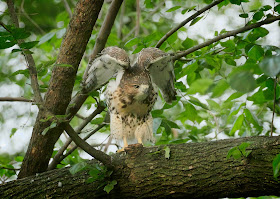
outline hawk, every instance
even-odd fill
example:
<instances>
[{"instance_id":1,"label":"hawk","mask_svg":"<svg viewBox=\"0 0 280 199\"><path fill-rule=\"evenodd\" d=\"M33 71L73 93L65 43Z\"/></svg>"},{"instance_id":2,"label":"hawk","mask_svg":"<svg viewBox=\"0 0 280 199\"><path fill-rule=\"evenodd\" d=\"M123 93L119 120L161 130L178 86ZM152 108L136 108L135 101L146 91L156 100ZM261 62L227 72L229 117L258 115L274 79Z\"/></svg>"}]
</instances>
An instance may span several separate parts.
<instances>
[{"instance_id":1,"label":"hawk","mask_svg":"<svg viewBox=\"0 0 280 199\"><path fill-rule=\"evenodd\" d=\"M171 103L175 98L176 92L174 86L174 79L175 79L172 60L170 55L156 48L151 47L142 49L137 58L135 63L131 64L128 54L123 49L116 47L106 47L94 61L90 63L90 68L82 83L86 93L99 88L110 80L105 93L106 102L110 113L110 121L111 135L118 140L123 140L124 147L118 151L123 151L128 145L128 140L132 140L137 139L137 142L142 144L145 141L153 139L153 120L150 112L154 105L158 95L155 86L158 86L166 102ZM114 79L111 77L117 77Z\"/></svg>"}]
</instances>

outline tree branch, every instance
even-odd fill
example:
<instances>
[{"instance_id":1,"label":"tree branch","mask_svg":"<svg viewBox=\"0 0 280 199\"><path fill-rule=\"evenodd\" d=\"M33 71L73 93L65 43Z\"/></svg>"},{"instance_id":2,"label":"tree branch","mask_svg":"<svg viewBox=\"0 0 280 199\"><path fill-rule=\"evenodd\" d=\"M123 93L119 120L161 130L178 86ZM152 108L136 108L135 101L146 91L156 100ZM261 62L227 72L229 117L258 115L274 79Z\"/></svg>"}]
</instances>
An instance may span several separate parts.
<instances>
[{"instance_id":1,"label":"tree branch","mask_svg":"<svg viewBox=\"0 0 280 199\"><path fill-rule=\"evenodd\" d=\"M97 150L89 145L89 144L78 136L78 135L70 125L69 123L63 123L64 128L67 133L75 143L78 146L93 157L101 162L107 167L110 169L113 169L112 160L110 156L106 154L99 150Z\"/></svg>"},{"instance_id":2,"label":"tree branch","mask_svg":"<svg viewBox=\"0 0 280 199\"><path fill-rule=\"evenodd\" d=\"M63 0L63 3L66 10L70 18L72 18L72 12L70 7L67 1L68 0Z\"/></svg>"},{"instance_id":3,"label":"tree branch","mask_svg":"<svg viewBox=\"0 0 280 199\"><path fill-rule=\"evenodd\" d=\"M267 24L269 24L275 21L280 20L280 16L273 16L257 23L248 25L243 27L226 33L218 36L205 42L193 47L188 49L188 50L176 53L174 57L173 55L173 60L177 60L197 50L207 46L220 40L228 37L237 35L238 34L261 26Z\"/></svg>"},{"instance_id":4,"label":"tree branch","mask_svg":"<svg viewBox=\"0 0 280 199\"><path fill-rule=\"evenodd\" d=\"M58 151L54 157L53 156L53 160L48 167L48 170L54 169L56 166L58 164L66 157L69 155L63 155L64 152L70 144L71 144L72 140L70 137ZM105 106L99 105L96 110L85 119L76 130L76 132L80 133L83 128L98 114L102 112L105 108ZM103 125L101 128L97 129L97 131L103 127ZM75 149L70 153L71 154ZM85 141L87 139L86 137Z\"/></svg>"},{"instance_id":5,"label":"tree branch","mask_svg":"<svg viewBox=\"0 0 280 199\"><path fill-rule=\"evenodd\" d=\"M34 100L27 99L22 97L0 97L0 101L4 101L17 102L34 102Z\"/></svg>"},{"instance_id":6,"label":"tree branch","mask_svg":"<svg viewBox=\"0 0 280 199\"><path fill-rule=\"evenodd\" d=\"M162 1L163 2L159 3L157 7L151 12L150 12L148 16L146 16L146 17L143 21L143 22L147 22L145 21L150 20L151 17L155 14L158 9L162 7L162 5L166 2ZM126 34L122 40L122 41L126 41L127 39L128 38L135 32L136 28L136 26L134 26L132 30L127 34Z\"/></svg>"},{"instance_id":7,"label":"tree branch","mask_svg":"<svg viewBox=\"0 0 280 199\"><path fill-rule=\"evenodd\" d=\"M140 146L131 146L127 148L126 153L120 153L112 155L112 160L116 166L110 180L116 180L117 184L109 194L103 191L103 187L99 188L104 181L96 181L92 183L85 183L90 176L88 170L71 175L68 168L54 170L23 179L9 182L0 185L0 198L11 198L16 199L27 198L44 198L47 196L51 198L159 198L189 198L196 199L254 197L254 196L275 195L280 195L279 180L274 179L273 175L272 162L275 156L279 153L280 143L280 136L275 137L254 137L222 140L199 143L189 143L168 145L170 151L168 160L165 156L165 148L168 146L156 146L144 148ZM240 159L226 158L228 151L232 148L238 146L244 142L250 142L251 144L248 149L252 151L248 157L241 157ZM96 164L96 161L91 161L92 165Z\"/></svg>"},{"instance_id":8,"label":"tree branch","mask_svg":"<svg viewBox=\"0 0 280 199\"><path fill-rule=\"evenodd\" d=\"M34 99L40 109L40 105L44 104L43 103L43 99L40 92L39 87L37 76L37 71L35 66L35 62L31 54L25 53L24 49L22 52L24 56L27 63L31 79L31 86L34 93ZM7 0L7 3L10 15L15 27L19 28L19 24L17 16L15 12L14 5L12 0ZM25 40L20 40L22 39L18 40L17 41L19 45L25 42L23 41ZM3 23L0 24L3 26Z\"/></svg>"},{"instance_id":9,"label":"tree branch","mask_svg":"<svg viewBox=\"0 0 280 199\"><path fill-rule=\"evenodd\" d=\"M113 0L111 4L107 14L97 37L93 51L91 54L89 63L94 60L95 56L102 51L103 47L104 48L110 33L116 17L121 5L123 1L124 0ZM88 94L81 91L76 94L72 99L70 103L71 106L67 107L66 115L69 115L68 119L73 118L73 117L78 111L87 98ZM88 64L83 76L84 79L90 67L90 64Z\"/></svg>"},{"instance_id":10,"label":"tree branch","mask_svg":"<svg viewBox=\"0 0 280 199\"><path fill-rule=\"evenodd\" d=\"M64 115L71 99L76 75L78 68L99 13L103 4L103 0L80 0L76 5L73 16L70 21L63 39L58 56L57 57L56 64L52 70L51 81L50 79L48 90L45 96L44 110L39 110L33 130L31 139L19 173L18 177L21 178L45 171L46 170L53 151L54 146L64 129L63 126L59 125L57 127L49 129L45 135L42 135L42 132L51 125L51 121L44 121L49 115L47 111L54 115ZM72 65L70 67L61 67L62 64Z\"/></svg>"},{"instance_id":11,"label":"tree branch","mask_svg":"<svg viewBox=\"0 0 280 199\"><path fill-rule=\"evenodd\" d=\"M111 32L112 27L114 23L119 10L123 0L113 0L109 8L108 12L98 34L97 39L96 39L93 51L90 57L90 61L89 62L93 61L98 53L100 53L103 49ZM90 67L90 64L88 64L86 69L84 73L84 78L87 73Z\"/></svg>"},{"instance_id":12,"label":"tree branch","mask_svg":"<svg viewBox=\"0 0 280 199\"><path fill-rule=\"evenodd\" d=\"M78 147L76 144L75 146L74 146L68 151L64 154L63 153L59 156L57 155L58 153L56 155L53 159L53 160L48 167L47 171L48 170L52 170L55 169L58 164L65 158L73 153ZM107 125L105 124L104 123L99 125L85 137L82 139L85 141L90 137L97 132L102 128ZM68 143L68 145L74 140L70 139L71 142L66 142L64 146L62 147L65 147ZM60 153L60 150L59 151Z\"/></svg>"},{"instance_id":13,"label":"tree branch","mask_svg":"<svg viewBox=\"0 0 280 199\"><path fill-rule=\"evenodd\" d=\"M136 0L136 14L137 12L136 16L136 20L135 31L135 37L138 37L139 36L140 28L140 17L141 13L140 4L140 0Z\"/></svg>"},{"instance_id":14,"label":"tree branch","mask_svg":"<svg viewBox=\"0 0 280 199\"><path fill-rule=\"evenodd\" d=\"M183 21L175 27L172 29L161 38L158 42L155 47L158 48L173 34L182 27L189 22L194 19L201 14L210 9L216 5L220 3L225 0L218 0L214 1L210 4L201 9Z\"/></svg>"}]
</instances>

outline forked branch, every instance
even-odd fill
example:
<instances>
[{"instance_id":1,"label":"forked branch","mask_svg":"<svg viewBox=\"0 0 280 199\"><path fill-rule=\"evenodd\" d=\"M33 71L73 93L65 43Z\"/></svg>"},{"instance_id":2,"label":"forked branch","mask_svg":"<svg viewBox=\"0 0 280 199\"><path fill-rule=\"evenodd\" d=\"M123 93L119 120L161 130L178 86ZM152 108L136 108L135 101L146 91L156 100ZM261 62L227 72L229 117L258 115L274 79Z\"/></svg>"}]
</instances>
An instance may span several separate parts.
<instances>
[{"instance_id":1,"label":"forked branch","mask_svg":"<svg viewBox=\"0 0 280 199\"><path fill-rule=\"evenodd\" d=\"M183 21L175 27L172 29L161 38L158 42L155 47L158 48L173 34L178 30L189 22L194 19L201 14L210 9L216 5L220 3L225 0L218 0L214 1L210 4L201 9Z\"/></svg>"},{"instance_id":2,"label":"forked branch","mask_svg":"<svg viewBox=\"0 0 280 199\"><path fill-rule=\"evenodd\" d=\"M209 45L216 42L228 37L234 36L240 33L256 28L266 24L269 24L275 21L280 20L280 16L273 16L257 23L251 24L235 30L225 33L207 41L193 47L181 52L176 53L173 57L173 60L177 60L193 52Z\"/></svg>"}]
</instances>

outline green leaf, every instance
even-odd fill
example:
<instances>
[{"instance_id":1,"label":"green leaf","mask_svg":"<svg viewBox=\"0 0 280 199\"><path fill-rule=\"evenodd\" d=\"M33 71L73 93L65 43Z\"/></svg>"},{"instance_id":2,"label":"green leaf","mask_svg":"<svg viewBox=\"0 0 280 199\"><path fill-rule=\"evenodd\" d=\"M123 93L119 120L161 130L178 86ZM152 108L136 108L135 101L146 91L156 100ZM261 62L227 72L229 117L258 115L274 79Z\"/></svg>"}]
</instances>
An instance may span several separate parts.
<instances>
[{"instance_id":1,"label":"green leaf","mask_svg":"<svg viewBox=\"0 0 280 199\"><path fill-rule=\"evenodd\" d=\"M197 115L197 111L193 105L191 103L187 102L188 103L184 103L185 111L181 113L181 115L184 119L188 119L194 122L196 119Z\"/></svg>"},{"instance_id":2,"label":"green leaf","mask_svg":"<svg viewBox=\"0 0 280 199\"><path fill-rule=\"evenodd\" d=\"M234 147L229 150L226 158L229 159L230 157L234 157L233 158L238 160L239 159L240 159L242 155L238 148L236 147Z\"/></svg>"},{"instance_id":3,"label":"green leaf","mask_svg":"<svg viewBox=\"0 0 280 199\"><path fill-rule=\"evenodd\" d=\"M213 80L211 79L197 79L197 80L193 82L190 86L190 87L187 92L189 94L197 94L195 93L205 94L205 93L209 87L211 84L212 86Z\"/></svg>"},{"instance_id":4,"label":"green leaf","mask_svg":"<svg viewBox=\"0 0 280 199\"><path fill-rule=\"evenodd\" d=\"M256 81L251 73L247 71L240 71L242 72L237 72L230 77L230 82L229 82L232 88L240 92L246 93L254 90L257 86Z\"/></svg>"},{"instance_id":5,"label":"green leaf","mask_svg":"<svg viewBox=\"0 0 280 199\"><path fill-rule=\"evenodd\" d=\"M225 42L220 42L221 46L228 48L233 48L234 50L235 46L235 42L233 40L229 40Z\"/></svg>"},{"instance_id":6,"label":"green leaf","mask_svg":"<svg viewBox=\"0 0 280 199\"><path fill-rule=\"evenodd\" d=\"M89 123L94 124L101 124L104 120L104 118L97 118L93 120Z\"/></svg>"},{"instance_id":7,"label":"green leaf","mask_svg":"<svg viewBox=\"0 0 280 199\"><path fill-rule=\"evenodd\" d=\"M50 32L44 35L44 36L40 38L38 45L40 45L50 40L55 34L55 32Z\"/></svg>"},{"instance_id":8,"label":"green leaf","mask_svg":"<svg viewBox=\"0 0 280 199\"><path fill-rule=\"evenodd\" d=\"M60 67L72 67L73 69L73 66L69 64L55 64L55 66Z\"/></svg>"},{"instance_id":9,"label":"green leaf","mask_svg":"<svg viewBox=\"0 0 280 199\"><path fill-rule=\"evenodd\" d=\"M263 16L264 18L264 12L263 11L259 11L257 12L253 15L253 19L257 21L261 20L262 18Z\"/></svg>"},{"instance_id":10,"label":"green leaf","mask_svg":"<svg viewBox=\"0 0 280 199\"><path fill-rule=\"evenodd\" d=\"M28 38L31 34L32 33L28 32L23 28L11 28L10 31L11 31L14 38L18 40L19 39L24 39Z\"/></svg>"},{"instance_id":11,"label":"green leaf","mask_svg":"<svg viewBox=\"0 0 280 199\"><path fill-rule=\"evenodd\" d=\"M133 38L126 42L124 46L128 48L130 48L134 46L135 45L137 45L140 41L141 40L137 37Z\"/></svg>"},{"instance_id":12,"label":"green leaf","mask_svg":"<svg viewBox=\"0 0 280 199\"><path fill-rule=\"evenodd\" d=\"M208 110L210 109L206 106L208 105L206 105L201 102L196 98L191 96L189 96L190 98L189 102L190 102L195 105L198 106L199 106L204 109Z\"/></svg>"},{"instance_id":13,"label":"green leaf","mask_svg":"<svg viewBox=\"0 0 280 199\"><path fill-rule=\"evenodd\" d=\"M73 175L81 171L86 169L87 167L87 163L85 162L80 162L72 166L69 170L69 172Z\"/></svg>"},{"instance_id":14,"label":"green leaf","mask_svg":"<svg viewBox=\"0 0 280 199\"><path fill-rule=\"evenodd\" d=\"M249 109L245 108L244 111L246 121L247 120L254 125L256 129L261 132L263 128L259 123L259 122L257 118Z\"/></svg>"},{"instance_id":15,"label":"green leaf","mask_svg":"<svg viewBox=\"0 0 280 199\"><path fill-rule=\"evenodd\" d=\"M259 66L260 66L261 70L263 71L265 75L272 77L276 77L279 73L280 71L280 56L270 56L272 57L267 57L262 60Z\"/></svg>"},{"instance_id":16,"label":"green leaf","mask_svg":"<svg viewBox=\"0 0 280 199\"><path fill-rule=\"evenodd\" d=\"M274 7L274 11L279 13L277 14L280 14L280 4L278 4L278 5Z\"/></svg>"},{"instance_id":17,"label":"green leaf","mask_svg":"<svg viewBox=\"0 0 280 199\"><path fill-rule=\"evenodd\" d=\"M216 102L214 100L208 99L206 100L208 104L212 110L219 111L220 107L220 105Z\"/></svg>"},{"instance_id":18,"label":"green leaf","mask_svg":"<svg viewBox=\"0 0 280 199\"><path fill-rule=\"evenodd\" d=\"M32 48L40 42L38 41L34 41L30 42L26 42L19 45L21 47L19 48L26 49L31 49Z\"/></svg>"},{"instance_id":19,"label":"green leaf","mask_svg":"<svg viewBox=\"0 0 280 199\"><path fill-rule=\"evenodd\" d=\"M239 17L244 18L248 18L248 13L242 13L244 14L239 14Z\"/></svg>"},{"instance_id":20,"label":"green leaf","mask_svg":"<svg viewBox=\"0 0 280 199\"><path fill-rule=\"evenodd\" d=\"M212 96L213 98L215 97L219 97L225 93L225 89L226 91L229 87L229 85L227 81L223 79L221 80L220 80L216 86L214 88L212 92Z\"/></svg>"},{"instance_id":21,"label":"green leaf","mask_svg":"<svg viewBox=\"0 0 280 199\"><path fill-rule=\"evenodd\" d=\"M172 133L171 127L169 125L166 121L167 120L162 120L161 125L161 126L165 128L165 131L167 135L171 135Z\"/></svg>"},{"instance_id":22,"label":"green leaf","mask_svg":"<svg viewBox=\"0 0 280 199\"><path fill-rule=\"evenodd\" d=\"M225 103L230 102L233 100L238 98L242 96L243 94L244 96L244 93L236 92L232 94L231 95L228 99L226 99Z\"/></svg>"},{"instance_id":23,"label":"green leaf","mask_svg":"<svg viewBox=\"0 0 280 199\"><path fill-rule=\"evenodd\" d=\"M17 129L18 128L12 128L10 135L10 138L16 133Z\"/></svg>"},{"instance_id":24,"label":"green leaf","mask_svg":"<svg viewBox=\"0 0 280 199\"><path fill-rule=\"evenodd\" d=\"M13 41L2 41L0 38L0 49L4 49L9 48L15 45L17 43Z\"/></svg>"},{"instance_id":25,"label":"green leaf","mask_svg":"<svg viewBox=\"0 0 280 199\"><path fill-rule=\"evenodd\" d=\"M171 8L166 11L167 12L172 12L181 8L181 6L175 6Z\"/></svg>"},{"instance_id":26,"label":"green leaf","mask_svg":"<svg viewBox=\"0 0 280 199\"><path fill-rule=\"evenodd\" d=\"M164 149L165 153L165 158L168 159L170 158L170 149L167 145Z\"/></svg>"},{"instance_id":27,"label":"green leaf","mask_svg":"<svg viewBox=\"0 0 280 199\"><path fill-rule=\"evenodd\" d=\"M15 161L20 162L22 162L24 158L23 156L16 156L15 159Z\"/></svg>"},{"instance_id":28,"label":"green leaf","mask_svg":"<svg viewBox=\"0 0 280 199\"><path fill-rule=\"evenodd\" d=\"M108 192L106 193L109 194L110 192L114 187L117 183L117 182L118 181L114 180L110 182L104 187L104 191Z\"/></svg>"},{"instance_id":29,"label":"green leaf","mask_svg":"<svg viewBox=\"0 0 280 199\"><path fill-rule=\"evenodd\" d=\"M199 17L195 17L197 18L193 19L190 25L191 26L198 22L199 20L203 18L203 16Z\"/></svg>"},{"instance_id":30,"label":"green leaf","mask_svg":"<svg viewBox=\"0 0 280 199\"><path fill-rule=\"evenodd\" d=\"M280 152L279 155L278 153L274 159L273 160L273 164L272 162L273 168L273 174L274 178L278 178L279 177L280 163Z\"/></svg>"},{"instance_id":31,"label":"green leaf","mask_svg":"<svg viewBox=\"0 0 280 199\"><path fill-rule=\"evenodd\" d=\"M226 63L233 66L236 66L236 63L233 58L230 57L226 57L225 60Z\"/></svg>"},{"instance_id":32,"label":"green leaf","mask_svg":"<svg viewBox=\"0 0 280 199\"><path fill-rule=\"evenodd\" d=\"M11 74L11 76L16 76L14 75L22 74L26 77L28 78L29 76L29 70L27 69L23 69L25 70L18 70Z\"/></svg>"},{"instance_id":33,"label":"green leaf","mask_svg":"<svg viewBox=\"0 0 280 199\"><path fill-rule=\"evenodd\" d=\"M244 120L244 116L242 113L235 121L233 126L230 132L230 135L233 136L235 132L241 128Z\"/></svg>"},{"instance_id":34,"label":"green leaf","mask_svg":"<svg viewBox=\"0 0 280 199\"><path fill-rule=\"evenodd\" d=\"M253 150L247 150L247 148L252 144L249 142L245 142L241 143L238 147L244 157L248 157L249 155L252 151Z\"/></svg>"},{"instance_id":35,"label":"green leaf","mask_svg":"<svg viewBox=\"0 0 280 199\"><path fill-rule=\"evenodd\" d=\"M183 47L186 49L193 47L195 44L194 40L190 39L191 38L186 38L182 43Z\"/></svg>"},{"instance_id":36,"label":"green leaf","mask_svg":"<svg viewBox=\"0 0 280 199\"><path fill-rule=\"evenodd\" d=\"M50 128L51 127L48 127L44 129L42 133L43 136L46 135L46 134Z\"/></svg>"},{"instance_id":37,"label":"green leaf","mask_svg":"<svg viewBox=\"0 0 280 199\"><path fill-rule=\"evenodd\" d=\"M261 59L263 57L264 53L264 51L262 47L258 45L254 45L248 52L248 57L252 59L257 61Z\"/></svg>"},{"instance_id":38,"label":"green leaf","mask_svg":"<svg viewBox=\"0 0 280 199\"><path fill-rule=\"evenodd\" d=\"M230 0L230 3L238 5L241 5L241 0Z\"/></svg>"}]
</instances>

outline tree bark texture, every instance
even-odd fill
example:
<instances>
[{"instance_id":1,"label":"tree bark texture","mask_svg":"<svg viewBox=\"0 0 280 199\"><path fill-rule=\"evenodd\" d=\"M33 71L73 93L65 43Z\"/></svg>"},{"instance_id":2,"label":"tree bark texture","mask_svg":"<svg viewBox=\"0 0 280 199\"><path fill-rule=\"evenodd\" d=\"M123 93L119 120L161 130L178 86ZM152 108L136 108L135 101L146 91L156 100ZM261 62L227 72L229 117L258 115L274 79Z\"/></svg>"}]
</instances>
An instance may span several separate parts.
<instances>
[{"instance_id":1,"label":"tree bark texture","mask_svg":"<svg viewBox=\"0 0 280 199\"><path fill-rule=\"evenodd\" d=\"M47 172L26 178L10 182L0 186L0 198L153 198L205 198L240 197L271 195L280 195L280 182L273 178L272 162L274 158L280 151L280 137L252 137L250 138L244 138L223 140L201 143L192 143L173 145L169 145L170 151L170 159L165 158L165 146L157 146L144 148L140 145L131 145L125 152L113 155L112 158L115 165L117 165L110 180L117 180L117 184L109 194L103 191L103 187L99 188L100 182L86 183L86 181L89 176L87 171L71 175L67 168ZM252 142L248 149L252 150L251 154L238 160L232 158L228 159L226 157L228 152L231 148L239 145L244 142Z\"/></svg>"},{"instance_id":2,"label":"tree bark texture","mask_svg":"<svg viewBox=\"0 0 280 199\"><path fill-rule=\"evenodd\" d=\"M94 25L98 17L99 12L103 4L103 0L80 0L76 6L75 11L63 40L57 60L56 65L53 69L48 91L45 96L44 103L44 109L39 111L33 131L29 146L18 177L21 178L45 171L47 168L53 149L54 145L63 131L63 128L59 126L48 131L46 135L42 135L43 130L49 126L50 126L50 121L44 122L40 119L46 119L47 115L45 109L55 115L64 115L67 107L71 99L71 96L75 80L77 70L81 59L84 53Z\"/></svg>"}]
</instances>

